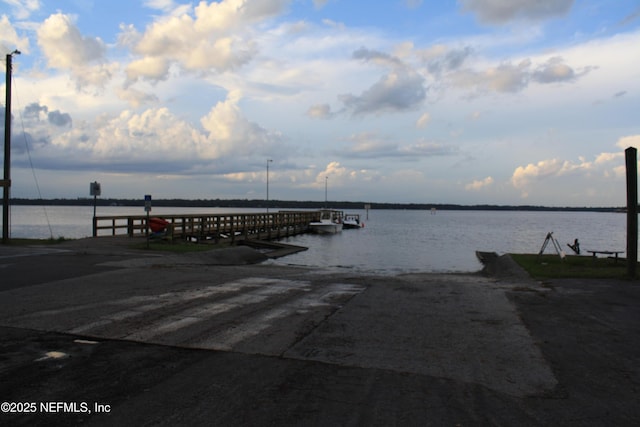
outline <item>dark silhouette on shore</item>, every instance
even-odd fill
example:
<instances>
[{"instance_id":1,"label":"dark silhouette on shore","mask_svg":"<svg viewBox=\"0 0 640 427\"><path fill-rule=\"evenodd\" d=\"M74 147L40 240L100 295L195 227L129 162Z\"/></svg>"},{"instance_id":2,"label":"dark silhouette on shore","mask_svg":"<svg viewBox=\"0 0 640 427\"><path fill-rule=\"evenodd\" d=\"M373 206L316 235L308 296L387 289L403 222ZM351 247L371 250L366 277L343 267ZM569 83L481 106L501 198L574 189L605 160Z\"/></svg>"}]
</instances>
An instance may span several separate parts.
<instances>
[{"instance_id":1,"label":"dark silhouette on shore","mask_svg":"<svg viewBox=\"0 0 640 427\"><path fill-rule=\"evenodd\" d=\"M487 204L469 205L425 203L388 203L353 201L311 201L269 200L269 207L275 209L319 209L324 208L361 210L365 208L365 204L370 205L370 209L423 210L430 210L434 208L438 210L471 210L494 211L572 211L579 212L583 211L600 212L625 212L626 208L618 207L553 207L529 205L495 205ZM153 206L174 207L201 207L224 208L266 208L266 202L262 199L154 199ZM12 198L11 205L50 205L73 206L93 206L94 198L62 199L38 199ZM145 206L142 198L136 199L98 198L96 202L98 206Z\"/></svg>"}]
</instances>

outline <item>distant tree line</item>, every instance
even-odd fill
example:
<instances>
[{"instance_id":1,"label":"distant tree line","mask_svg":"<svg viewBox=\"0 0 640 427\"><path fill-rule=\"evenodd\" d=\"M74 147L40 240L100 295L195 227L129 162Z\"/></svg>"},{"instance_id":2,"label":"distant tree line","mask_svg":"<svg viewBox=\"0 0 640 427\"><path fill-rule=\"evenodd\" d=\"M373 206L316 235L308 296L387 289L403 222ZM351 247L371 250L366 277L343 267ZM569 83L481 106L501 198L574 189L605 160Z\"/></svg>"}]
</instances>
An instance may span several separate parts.
<instances>
[{"instance_id":1,"label":"distant tree line","mask_svg":"<svg viewBox=\"0 0 640 427\"><path fill-rule=\"evenodd\" d=\"M335 201L322 202L318 201L303 201L269 200L269 208L286 210L299 209L319 209L326 208L346 210L359 210L364 209L367 203L371 209L420 210L477 210L500 211L581 211L604 212L623 212L627 208L615 207L552 207L529 205L492 205L488 204L470 205L422 203L394 203ZM267 208L265 200L254 199L156 199L152 201L152 206L163 207L200 207L223 208ZM10 201L12 205L50 205L73 206L93 206L94 198L60 199L34 199L14 198ZM144 199L124 199L98 198L95 202L97 206L144 206Z\"/></svg>"}]
</instances>

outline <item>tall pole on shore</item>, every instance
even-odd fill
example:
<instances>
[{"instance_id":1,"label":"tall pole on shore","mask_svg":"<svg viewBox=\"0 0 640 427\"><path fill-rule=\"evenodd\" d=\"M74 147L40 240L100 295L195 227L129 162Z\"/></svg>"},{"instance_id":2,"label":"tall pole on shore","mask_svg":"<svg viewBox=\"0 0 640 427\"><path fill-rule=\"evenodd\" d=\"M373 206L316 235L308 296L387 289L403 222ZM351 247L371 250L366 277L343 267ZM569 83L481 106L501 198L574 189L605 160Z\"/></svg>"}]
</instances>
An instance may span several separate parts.
<instances>
[{"instance_id":1,"label":"tall pole on shore","mask_svg":"<svg viewBox=\"0 0 640 427\"><path fill-rule=\"evenodd\" d=\"M638 256L637 248L638 236L638 207L637 184L637 148L630 147L625 150L626 170L627 196L627 271L630 278L635 278Z\"/></svg>"},{"instance_id":2,"label":"tall pole on shore","mask_svg":"<svg viewBox=\"0 0 640 427\"><path fill-rule=\"evenodd\" d=\"M326 176L325 179L325 209L327 209L327 190L328 180L328 176Z\"/></svg>"},{"instance_id":3,"label":"tall pole on shore","mask_svg":"<svg viewBox=\"0 0 640 427\"><path fill-rule=\"evenodd\" d=\"M10 173L11 133L11 92L12 56L20 53L17 49L11 53L6 55L6 90L4 144L4 164L2 185L3 189L3 202L2 217L3 221L2 238L2 243L5 244L9 243L9 219L10 189L11 184Z\"/></svg>"},{"instance_id":4,"label":"tall pole on shore","mask_svg":"<svg viewBox=\"0 0 640 427\"><path fill-rule=\"evenodd\" d=\"M269 163L274 161L271 159L267 159L266 166L266 212L269 213Z\"/></svg>"}]
</instances>

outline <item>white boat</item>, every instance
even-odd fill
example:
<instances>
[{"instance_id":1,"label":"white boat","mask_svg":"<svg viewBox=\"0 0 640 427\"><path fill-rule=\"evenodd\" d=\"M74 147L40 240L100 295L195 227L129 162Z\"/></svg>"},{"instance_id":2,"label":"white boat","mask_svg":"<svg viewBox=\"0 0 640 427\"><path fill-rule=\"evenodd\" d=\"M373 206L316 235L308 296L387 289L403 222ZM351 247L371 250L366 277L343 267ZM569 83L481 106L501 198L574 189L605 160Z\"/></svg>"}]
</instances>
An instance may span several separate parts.
<instances>
[{"instance_id":1,"label":"white boat","mask_svg":"<svg viewBox=\"0 0 640 427\"><path fill-rule=\"evenodd\" d=\"M359 228L364 227L364 223L361 223L359 214L346 214L344 215L343 224L343 228L346 229L355 229Z\"/></svg>"},{"instance_id":2,"label":"white boat","mask_svg":"<svg viewBox=\"0 0 640 427\"><path fill-rule=\"evenodd\" d=\"M312 222L309 225L312 231L321 234L331 234L340 233L343 228L342 215L341 211L325 209L320 211L320 220Z\"/></svg>"}]
</instances>

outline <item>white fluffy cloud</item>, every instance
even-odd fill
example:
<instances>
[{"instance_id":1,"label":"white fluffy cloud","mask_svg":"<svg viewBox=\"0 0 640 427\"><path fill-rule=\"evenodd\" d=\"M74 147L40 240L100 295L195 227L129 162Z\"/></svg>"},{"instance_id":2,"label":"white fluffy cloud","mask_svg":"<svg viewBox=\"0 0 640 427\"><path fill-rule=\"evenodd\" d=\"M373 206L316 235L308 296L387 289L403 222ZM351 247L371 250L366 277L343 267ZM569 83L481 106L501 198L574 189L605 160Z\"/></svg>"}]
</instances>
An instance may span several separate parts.
<instances>
[{"instance_id":1,"label":"white fluffy cloud","mask_svg":"<svg viewBox=\"0 0 640 427\"><path fill-rule=\"evenodd\" d=\"M347 167L336 161L332 161L321 171L316 173L315 178L311 186L317 188L324 188L326 183L328 188L333 188L340 187L351 184L369 181L375 174L365 169L355 169Z\"/></svg>"},{"instance_id":2,"label":"white fluffy cloud","mask_svg":"<svg viewBox=\"0 0 640 427\"><path fill-rule=\"evenodd\" d=\"M465 186L465 190L470 190L477 191L482 189L483 188L490 186L494 183L494 180L490 175L482 180L475 180Z\"/></svg>"},{"instance_id":3,"label":"white fluffy cloud","mask_svg":"<svg viewBox=\"0 0 640 427\"><path fill-rule=\"evenodd\" d=\"M201 121L203 127L208 133L207 140L211 143L204 154L215 157L232 154L242 156L259 155L266 156L271 152L276 152L282 141L281 135L277 132L269 132L256 123L251 122L243 116L238 105L239 93L232 93L225 101L217 104Z\"/></svg>"},{"instance_id":4,"label":"white fluffy cloud","mask_svg":"<svg viewBox=\"0 0 640 427\"><path fill-rule=\"evenodd\" d=\"M25 37L20 37L6 15L2 15L0 18L0 48L4 54L5 53L13 52L16 48L21 51L28 52L29 48L29 40Z\"/></svg>"},{"instance_id":5,"label":"white fluffy cloud","mask_svg":"<svg viewBox=\"0 0 640 427\"><path fill-rule=\"evenodd\" d=\"M50 67L71 72L75 79L78 86L82 87L87 85L104 86L113 76L117 69L117 65L107 63L105 57L106 47L102 39L82 35L75 25L71 16L60 13L56 13L45 20L37 31L38 43Z\"/></svg>"},{"instance_id":6,"label":"white fluffy cloud","mask_svg":"<svg viewBox=\"0 0 640 427\"><path fill-rule=\"evenodd\" d=\"M238 107L239 94L232 94L229 98L216 104L201 120L202 127L197 127L174 114L165 107L147 109L141 112L126 110L116 116L102 115L92 122L81 121L70 128L71 118L67 113L48 110L46 106L30 105L23 114L30 129L40 129L45 121L65 128L53 135L42 132L34 133L32 140L40 142L35 148L41 150L38 154L43 160L42 168L55 169L63 167L94 167L98 163L103 170L132 173L147 170L171 170L175 173L192 173L197 170L203 173L215 173L215 163L222 159L232 159L247 166L258 159L262 160L267 153L279 153L281 160L286 159L287 153L294 153L284 145L280 133L269 131L245 118Z\"/></svg>"},{"instance_id":7,"label":"white fluffy cloud","mask_svg":"<svg viewBox=\"0 0 640 427\"><path fill-rule=\"evenodd\" d=\"M640 147L640 135L631 135L619 138L615 145L623 150L614 152L605 152L597 154L592 162L581 156L577 162L568 160L561 160L557 158L542 160L536 163L530 163L525 166L520 166L515 169L511 178L512 185L521 192L524 197L528 196L531 190L540 182L569 175L577 175L582 180L581 185L586 188L596 184L598 180L613 178L622 178L625 173L623 149L630 147Z\"/></svg>"},{"instance_id":8,"label":"white fluffy cloud","mask_svg":"<svg viewBox=\"0 0 640 427\"><path fill-rule=\"evenodd\" d=\"M640 149L640 135L629 135L631 136L627 136L620 138L616 144L619 148L625 149L631 147L633 147L637 149Z\"/></svg>"},{"instance_id":9,"label":"white fluffy cloud","mask_svg":"<svg viewBox=\"0 0 640 427\"><path fill-rule=\"evenodd\" d=\"M221 72L237 69L252 60L260 49L254 40L254 26L282 12L288 1L282 0L271 0L247 2L243 0L224 0L219 2L201 2L192 10L181 7L147 27L141 35L131 27L124 27L120 42L133 45L133 51L140 57L127 67L127 75L131 83L141 77L155 81L167 79L171 63L179 64L183 69L206 74L212 71Z\"/></svg>"},{"instance_id":10,"label":"white fluffy cloud","mask_svg":"<svg viewBox=\"0 0 640 427\"><path fill-rule=\"evenodd\" d=\"M58 13L51 16L45 20L38 30L38 42L48 61L48 65L54 68L72 69L79 66L87 65L93 62L100 61L105 53L105 44L98 38L83 36L74 24L70 16Z\"/></svg>"},{"instance_id":11,"label":"white fluffy cloud","mask_svg":"<svg viewBox=\"0 0 640 427\"><path fill-rule=\"evenodd\" d=\"M589 170L593 167L593 163L581 159L579 163L575 163L570 161L562 161L559 159L555 158L553 159L543 160L536 163L530 163L524 167L520 166L516 168L512 176L511 180L515 188L523 189L527 187L532 181L544 179L550 177L558 176L580 170Z\"/></svg>"}]
</instances>

